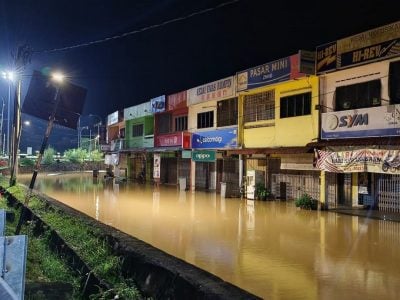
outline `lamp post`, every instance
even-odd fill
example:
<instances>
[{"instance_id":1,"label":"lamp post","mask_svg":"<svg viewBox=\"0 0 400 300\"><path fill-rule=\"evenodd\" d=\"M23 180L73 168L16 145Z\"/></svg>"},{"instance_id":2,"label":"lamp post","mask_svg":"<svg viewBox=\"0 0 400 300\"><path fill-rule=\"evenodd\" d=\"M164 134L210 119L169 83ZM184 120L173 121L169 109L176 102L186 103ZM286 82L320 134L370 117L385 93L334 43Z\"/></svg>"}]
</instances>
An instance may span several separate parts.
<instances>
[{"instance_id":1,"label":"lamp post","mask_svg":"<svg viewBox=\"0 0 400 300\"><path fill-rule=\"evenodd\" d=\"M88 126L84 126L82 127L77 127L79 128L78 131L79 129L78 138L78 144L79 142L78 146L79 148L82 147L82 132L84 129L88 129Z\"/></svg>"},{"instance_id":2,"label":"lamp post","mask_svg":"<svg viewBox=\"0 0 400 300\"><path fill-rule=\"evenodd\" d=\"M53 102L54 100L54 105L48 122L46 130L40 150L40 151L35 164L33 173L29 188L25 196L24 206L22 207L22 211L16 229L16 234L17 236L20 232L22 224L25 218L26 208L28 206L29 202L40 166L44 151L47 146L49 137L52 130L53 124L55 120L55 117L60 99L60 95L59 97L61 85L64 79L64 75L60 73L54 73L52 76L52 80L54 83L56 88L54 97Z\"/></svg>"},{"instance_id":3,"label":"lamp post","mask_svg":"<svg viewBox=\"0 0 400 300\"><path fill-rule=\"evenodd\" d=\"M99 122L93 125L95 126L92 127L97 127L97 136L101 136L100 135L99 129L102 124L102 118L99 116L95 114L89 114L90 117L93 117L98 118Z\"/></svg>"},{"instance_id":4,"label":"lamp post","mask_svg":"<svg viewBox=\"0 0 400 300\"><path fill-rule=\"evenodd\" d=\"M11 93L12 83L14 82L15 76L14 72L10 71L3 71L2 74L3 79L5 79L8 83L8 92L7 111L7 143L5 148L6 150L7 155L10 156L10 120L11 112L10 114L11 98Z\"/></svg>"}]
</instances>

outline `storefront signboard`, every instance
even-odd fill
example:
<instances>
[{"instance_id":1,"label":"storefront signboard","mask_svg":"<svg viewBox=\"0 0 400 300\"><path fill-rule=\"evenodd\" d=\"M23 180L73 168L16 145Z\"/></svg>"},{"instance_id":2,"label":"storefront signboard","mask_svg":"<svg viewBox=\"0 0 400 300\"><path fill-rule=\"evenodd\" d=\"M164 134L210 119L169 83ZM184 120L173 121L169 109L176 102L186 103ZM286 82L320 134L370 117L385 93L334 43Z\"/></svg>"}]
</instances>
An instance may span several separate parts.
<instances>
[{"instance_id":1,"label":"storefront signboard","mask_svg":"<svg viewBox=\"0 0 400 300\"><path fill-rule=\"evenodd\" d=\"M192 134L192 149L216 149L233 148L237 147L237 126L228 128L215 130L198 132Z\"/></svg>"},{"instance_id":2,"label":"storefront signboard","mask_svg":"<svg viewBox=\"0 0 400 300\"><path fill-rule=\"evenodd\" d=\"M212 150L196 150L192 152L192 160L198 162L214 162L216 159L216 152Z\"/></svg>"}]
</instances>

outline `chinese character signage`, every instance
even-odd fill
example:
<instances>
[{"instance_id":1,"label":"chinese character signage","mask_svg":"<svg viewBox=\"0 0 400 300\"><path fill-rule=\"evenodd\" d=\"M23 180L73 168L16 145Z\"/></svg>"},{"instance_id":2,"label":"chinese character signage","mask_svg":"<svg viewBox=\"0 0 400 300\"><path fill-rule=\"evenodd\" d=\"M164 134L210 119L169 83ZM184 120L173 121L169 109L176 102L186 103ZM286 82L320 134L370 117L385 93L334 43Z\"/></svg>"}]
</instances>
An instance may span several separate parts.
<instances>
[{"instance_id":1,"label":"chinese character signage","mask_svg":"<svg viewBox=\"0 0 400 300\"><path fill-rule=\"evenodd\" d=\"M176 133L161 135L155 137L155 146L158 147L180 146L182 145L182 132L178 132Z\"/></svg>"},{"instance_id":2,"label":"chinese character signage","mask_svg":"<svg viewBox=\"0 0 400 300\"><path fill-rule=\"evenodd\" d=\"M227 78L216 81L188 90L188 97L187 101L188 105L191 105L212 100L220 100L233 97L235 96L234 76L232 76Z\"/></svg>"},{"instance_id":3,"label":"chinese character signage","mask_svg":"<svg viewBox=\"0 0 400 300\"><path fill-rule=\"evenodd\" d=\"M383 106L370 108L324 113L322 114L321 135L322 139L355 138L387 136L400 136L400 105L389 105L387 106Z\"/></svg>"},{"instance_id":4,"label":"chinese character signage","mask_svg":"<svg viewBox=\"0 0 400 300\"><path fill-rule=\"evenodd\" d=\"M170 95L167 96L167 106L166 106L168 111L174 110L179 108L183 108L187 107L187 91L184 91Z\"/></svg>"},{"instance_id":5,"label":"chinese character signage","mask_svg":"<svg viewBox=\"0 0 400 300\"><path fill-rule=\"evenodd\" d=\"M192 136L192 149L216 149L233 148L237 148L237 127L230 127L230 128L208 131L193 133Z\"/></svg>"}]
</instances>

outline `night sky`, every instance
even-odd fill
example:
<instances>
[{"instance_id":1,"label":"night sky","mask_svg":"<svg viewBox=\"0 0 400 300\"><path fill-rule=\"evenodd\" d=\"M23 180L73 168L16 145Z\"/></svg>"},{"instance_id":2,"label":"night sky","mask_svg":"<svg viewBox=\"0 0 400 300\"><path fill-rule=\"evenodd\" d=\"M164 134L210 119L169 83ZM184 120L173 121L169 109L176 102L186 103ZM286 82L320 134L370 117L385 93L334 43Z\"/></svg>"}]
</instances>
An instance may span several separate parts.
<instances>
[{"instance_id":1,"label":"night sky","mask_svg":"<svg viewBox=\"0 0 400 300\"><path fill-rule=\"evenodd\" d=\"M24 72L23 92L27 91L31 71L47 68L64 70L72 82L88 89L82 120L90 124L97 120L87 116L93 113L104 118L114 111L147 101L156 96L171 94L232 75L241 70L296 53L299 49L314 50L315 46L396 21L400 18L394 1L261 1L257 0L221 1L207 0L203 1L169 0L148 1L62 0L0 0L0 68L4 69L12 64L10 53L19 45L27 43L35 51L31 63ZM57 128L50 143L60 150L76 146L76 131L64 131L61 139ZM40 145L45 126L36 125L30 130L28 143ZM63 50L51 50L82 44L133 31L141 32L99 43ZM151 26L206 10L211 9L206 12L158 27L140 30ZM0 84L0 99L7 96L7 86L3 80ZM27 141L23 131L21 149L25 148ZM227 5L218 7L222 2Z\"/></svg>"}]
</instances>

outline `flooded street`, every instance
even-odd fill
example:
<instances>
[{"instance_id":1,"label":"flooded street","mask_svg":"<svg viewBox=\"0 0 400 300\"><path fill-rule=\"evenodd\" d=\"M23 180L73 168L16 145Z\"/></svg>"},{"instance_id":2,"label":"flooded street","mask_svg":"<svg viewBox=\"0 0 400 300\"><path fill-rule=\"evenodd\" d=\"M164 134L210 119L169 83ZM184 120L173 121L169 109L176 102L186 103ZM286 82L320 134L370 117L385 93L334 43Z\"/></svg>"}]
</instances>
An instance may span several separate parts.
<instances>
[{"instance_id":1,"label":"flooded street","mask_svg":"<svg viewBox=\"0 0 400 300\"><path fill-rule=\"evenodd\" d=\"M174 186L169 187L161 186L157 191L151 186L134 183L116 185L112 181L104 182L101 173L98 183L94 183L91 173L46 176L39 175L36 188L46 194L100 221L116 228L218 276L250 292L267 299L396 299L400 293L400 223L375 220L336 214L332 212L299 211L292 202L256 202L230 198L224 199L214 193L180 191ZM31 176L19 176L19 182L27 184Z\"/></svg>"}]
</instances>

